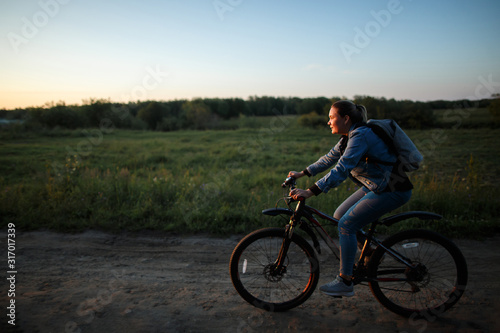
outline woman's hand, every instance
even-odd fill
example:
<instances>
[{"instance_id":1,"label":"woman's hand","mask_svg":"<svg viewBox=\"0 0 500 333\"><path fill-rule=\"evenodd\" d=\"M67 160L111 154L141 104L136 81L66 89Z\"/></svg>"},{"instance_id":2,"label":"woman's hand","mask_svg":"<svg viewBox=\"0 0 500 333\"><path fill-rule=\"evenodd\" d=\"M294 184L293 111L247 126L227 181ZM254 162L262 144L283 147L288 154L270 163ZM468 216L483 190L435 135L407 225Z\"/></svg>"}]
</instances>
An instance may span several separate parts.
<instances>
[{"instance_id":1,"label":"woman's hand","mask_svg":"<svg viewBox=\"0 0 500 333\"><path fill-rule=\"evenodd\" d=\"M304 190L296 188L292 190L291 190L289 194L294 200L298 200L299 197L302 197L306 199L313 196L314 195L312 191L308 190Z\"/></svg>"},{"instance_id":2,"label":"woman's hand","mask_svg":"<svg viewBox=\"0 0 500 333\"><path fill-rule=\"evenodd\" d=\"M288 174L288 177L292 177L296 179L303 177L305 174L304 175L303 171L299 172L294 171L290 171Z\"/></svg>"}]
</instances>

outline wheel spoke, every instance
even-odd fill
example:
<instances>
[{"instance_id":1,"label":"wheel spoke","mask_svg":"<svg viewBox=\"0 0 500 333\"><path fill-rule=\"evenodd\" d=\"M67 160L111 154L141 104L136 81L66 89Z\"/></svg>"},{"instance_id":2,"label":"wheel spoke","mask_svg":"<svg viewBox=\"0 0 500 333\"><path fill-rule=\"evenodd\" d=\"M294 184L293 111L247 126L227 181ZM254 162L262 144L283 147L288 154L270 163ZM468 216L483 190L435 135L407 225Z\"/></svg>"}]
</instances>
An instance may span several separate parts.
<instances>
[{"instance_id":1,"label":"wheel spoke","mask_svg":"<svg viewBox=\"0 0 500 333\"><path fill-rule=\"evenodd\" d=\"M383 250L378 251L373 257L374 263L379 261L379 265L370 265L370 276L374 279L370 283L371 289L378 300L391 311L408 316L416 312L441 310L449 308L460 298L467 279L467 270L464 258L456 246L444 237L432 232L424 230L402 232L391 237L385 241L384 245L411 261L412 267L408 267L388 255L384 255ZM456 295L451 295L458 289L459 279L463 286Z\"/></svg>"},{"instance_id":2,"label":"wheel spoke","mask_svg":"<svg viewBox=\"0 0 500 333\"><path fill-rule=\"evenodd\" d=\"M283 229L270 228L259 231L249 235L238 244L233 253L230 264L231 278L236 289L245 300L256 306L277 311L284 310L299 305L312 294L319 278L319 267L311 264L316 260L315 254L310 245L298 235L294 235L286 256L283 261L280 271L276 271L274 266L283 241Z\"/></svg>"}]
</instances>

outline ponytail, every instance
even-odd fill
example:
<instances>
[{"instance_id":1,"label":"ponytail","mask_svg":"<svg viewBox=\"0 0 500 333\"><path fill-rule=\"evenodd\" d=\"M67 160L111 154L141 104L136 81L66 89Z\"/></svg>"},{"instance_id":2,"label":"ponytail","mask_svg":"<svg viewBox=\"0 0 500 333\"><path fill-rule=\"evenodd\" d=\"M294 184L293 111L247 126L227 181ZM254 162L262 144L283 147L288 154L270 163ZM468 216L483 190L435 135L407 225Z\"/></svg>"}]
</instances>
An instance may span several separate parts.
<instances>
[{"instance_id":1,"label":"ponytail","mask_svg":"<svg viewBox=\"0 0 500 333\"><path fill-rule=\"evenodd\" d=\"M356 111L358 111L360 115L361 119L361 122L366 123L368 119L367 115L367 111L365 106L361 105L355 104Z\"/></svg>"},{"instance_id":2,"label":"ponytail","mask_svg":"<svg viewBox=\"0 0 500 333\"><path fill-rule=\"evenodd\" d=\"M367 120L367 111L365 106L356 104L350 101L346 100L342 100L335 102L332 106L336 108L341 116L344 117L347 115L349 116L353 124L360 123L365 123Z\"/></svg>"}]
</instances>

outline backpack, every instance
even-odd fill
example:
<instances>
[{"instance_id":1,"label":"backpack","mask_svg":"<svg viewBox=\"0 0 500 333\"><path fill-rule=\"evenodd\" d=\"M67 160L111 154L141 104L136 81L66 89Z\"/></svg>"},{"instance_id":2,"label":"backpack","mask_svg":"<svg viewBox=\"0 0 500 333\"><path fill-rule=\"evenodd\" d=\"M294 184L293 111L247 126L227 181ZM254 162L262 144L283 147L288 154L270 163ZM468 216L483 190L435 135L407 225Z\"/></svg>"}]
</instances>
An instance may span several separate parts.
<instances>
[{"instance_id":1,"label":"backpack","mask_svg":"<svg viewBox=\"0 0 500 333\"><path fill-rule=\"evenodd\" d=\"M370 119L366 124L372 131L384 141L391 151L395 153L398 157L398 162L402 168L402 171L408 172L417 170L420 166L423 160L423 157L413 142L394 120L390 119Z\"/></svg>"}]
</instances>

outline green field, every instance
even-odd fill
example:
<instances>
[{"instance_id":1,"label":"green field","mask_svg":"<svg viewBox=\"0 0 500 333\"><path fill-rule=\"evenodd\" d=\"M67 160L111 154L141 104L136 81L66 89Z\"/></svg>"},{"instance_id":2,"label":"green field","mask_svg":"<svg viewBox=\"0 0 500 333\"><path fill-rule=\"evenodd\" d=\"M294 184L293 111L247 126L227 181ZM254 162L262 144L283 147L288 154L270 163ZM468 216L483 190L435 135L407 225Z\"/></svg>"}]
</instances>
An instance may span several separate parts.
<instances>
[{"instance_id":1,"label":"green field","mask_svg":"<svg viewBox=\"0 0 500 333\"><path fill-rule=\"evenodd\" d=\"M494 118L488 108L457 108L453 109L448 109L434 110L434 114L436 121L436 125L448 128L478 128L491 127L495 124Z\"/></svg>"},{"instance_id":2,"label":"green field","mask_svg":"<svg viewBox=\"0 0 500 333\"><path fill-rule=\"evenodd\" d=\"M47 229L62 231L79 231L91 228L112 231L148 229L184 233L204 232L218 234L245 233L261 226L282 225L282 221L268 220L261 215L261 210L273 206L283 193L280 185L289 170L301 170L330 149L339 138L330 134L327 128L320 130L298 127L296 116L240 119L239 130L162 132L101 129L75 130L53 130L36 133L18 133L0 132L0 211L2 227L13 221L20 230ZM500 151L495 141L500 135L500 129L468 128L455 128L408 131L425 156L424 167L410 175L415 187L412 200L399 210L429 210L446 216L444 221L426 222L425 226L453 237L479 237L500 231L498 178ZM348 179L341 187L309 200L310 204L330 214L356 188ZM307 189L317 178L300 179L299 186ZM420 221L409 224L420 226Z\"/></svg>"}]
</instances>

